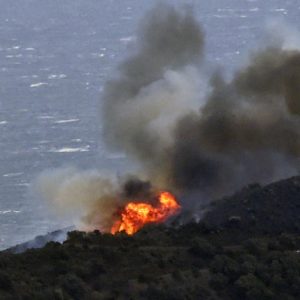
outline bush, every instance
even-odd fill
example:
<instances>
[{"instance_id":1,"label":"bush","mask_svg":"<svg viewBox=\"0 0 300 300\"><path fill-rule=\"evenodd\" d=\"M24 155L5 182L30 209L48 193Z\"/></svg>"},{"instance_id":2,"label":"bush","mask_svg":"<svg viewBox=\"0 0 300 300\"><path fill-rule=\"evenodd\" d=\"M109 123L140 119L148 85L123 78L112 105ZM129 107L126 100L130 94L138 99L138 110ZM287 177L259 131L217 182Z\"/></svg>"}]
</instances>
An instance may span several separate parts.
<instances>
[{"instance_id":1,"label":"bush","mask_svg":"<svg viewBox=\"0 0 300 300\"><path fill-rule=\"evenodd\" d=\"M79 231L75 231L77 230L69 232L67 234L67 242L71 242L75 243L73 242L82 243L84 241L86 234L86 233Z\"/></svg>"},{"instance_id":2,"label":"bush","mask_svg":"<svg viewBox=\"0 0 300 300\"><path fill-rule=\"evenodd\" d=\"M193 242L192 241L192 246L190 247L188 251L193 255L205 258L211 258L215 255L216 251L215 247L208 242L207 240L200 238L195 238Z\"/></svg>"},{"instance_id":3,"label":"bush","mask_svg":"<svg viewBox=\"0 0 300 300\"><path fill-rule=\"evenodd\" d=\"M247 274L249 275L244 275L239 278L235 283L235 285L239 294L243 297L242 299L256 300L258 299L263 300L274 299L273 296L274 296L270 290L265 286L263 282L258 279L257 277L252 274Z\"/></svg>"},{"instance_id":4,"label":"bush","mask_svg":"<svg viewBox=\"0 0 300 300\"><path fill-rule=\"evenodd\" d=\"M85 288L84 284L77 276L72 274L69 274L62 278L61 287L72 297L76 300L82 300L84 296L85 292Z\"/></svg>"},{"instance_id":5,"label":"bush","mask_svg":"<svg viewBox=\"0 0 300 300\"><path fill-rule=\"evenodd\" d=\"M234 260L231 258L224 255L217 255L212 262L210 266L210 270L214 273L221 273L231 280L235 280L239 277L240 273L240 267L238 263Z\"/></svg>"},{"instance_id":6,"label":"bush","mask_svg":"<svg viewBox=\"0 0 300 300\"><path fill-rule=\"evenodd\" d=\"M227 277L224 275L220 273L215 273L217 274L212 274L210 281L210 285L216 290L218 291L224 289L227 285L229 281Z\"/></svg>"},{"instance_id":7,"label":"bush","mask_svg":"<svg viewBox=\"0 0 300 300\"><path fill-rule=\"evenodd\" d=\"M288 234L281 234L279 238L280 245L281 245L285 248L283 249L293 250L297 248L296 238L295 240L294 237Z\"/></svg>"},{"instance_id":8,"label":"bush","mask_svg":"<svg viewBox=\"0 0 300 300\"><path fill-rule=\"evenodd\" d=\"M12 288L13 287L12 282L9 276L4 271L0 271L0 289L7 291L10 291Z\"/></svg>"},{"instance_id":9,"label":"bush","mask_svg":"<svg viewBox=\"0 0 300 300\"><path fill-rule=\"evenodd\" d=\"M268 250L268 241L260 239L248 239L244 244L245 249L255 256L259 256L267 254Z\"/></svg>"}]
</instances>

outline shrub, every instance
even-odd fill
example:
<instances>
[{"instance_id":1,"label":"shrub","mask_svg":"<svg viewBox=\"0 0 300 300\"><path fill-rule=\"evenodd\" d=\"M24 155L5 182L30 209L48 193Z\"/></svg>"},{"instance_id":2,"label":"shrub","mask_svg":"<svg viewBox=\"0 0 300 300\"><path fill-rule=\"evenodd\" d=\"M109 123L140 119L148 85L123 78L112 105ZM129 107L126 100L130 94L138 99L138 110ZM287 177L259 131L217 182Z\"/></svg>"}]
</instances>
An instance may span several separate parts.
<instances>
[{"instance_id":1,"label":"shrub","mask_svg":"<svg viewBox=\"0 0 300 300\"><path fill-rule=\"evenodd\" d=\"M12 289L13 285L12 287L12 282L9 276L4 271L0 271L0 289L8 291Z\"/></svg>"},{"instance_id":2,"label":"shrub","mask_svg":"<svg viewBox=\"0 0 300 300\"><path fill-rule=\"evenodd\" d=\"M193 255L205 258L210 258L214 256L216 252L216 250L214 246L210 244L207 240L200 238L195 238L192 243L191 247L189 249L189 253L191 253Z\"/></svg>"},{"instance_id":3,"label":"shrub","mask_svg":"<svg viewBox=\"0 0 300 300\"><path fill-rule=\"evenodd\" d=\"M216 291L224 289L227 285L229 280L228 279L226 276L220 273L215 273L217 274L212 274L210 281L210 284Z\"/></svg>"},{"instance_id":4,"label":"shrub","mask_svg":"<svg viewBox=\"0 0 300 300\"><path fill-rule=\"evenodd\" d=\"M268 251L268 243L266 240L258 239L249 239L244 243L244 247L252 254L256 256L258 256L265 255Z\"/></svg>"},{"instance_id":5,"label":"shrub","mask_svg":"<svg viewBox=\"0 0 300 300\"><path fill-rule=\"evenodd\" d=\"M62 279L61 285L64 290L72 297L76 300L82 300L84 296L85 292L85 288L84 284L77 276L72 274L65 275Z\"/></svg>"},{"instance_id":6,"label":"shrub","mask_svg":"<svg viewBox=\"0 0 300 300\"><path fill-rule=\"evenodd\" d=\"M274 296L270 290L265 286L263 282L258 279L257 277L252 274L247 274L249 275L244 275L239 278L235 283L236 289L237 287L238 293L244 298L242 299L256 300L258 299L263 300L274 299L273 296Z\"/></svg>"}]
</instances>

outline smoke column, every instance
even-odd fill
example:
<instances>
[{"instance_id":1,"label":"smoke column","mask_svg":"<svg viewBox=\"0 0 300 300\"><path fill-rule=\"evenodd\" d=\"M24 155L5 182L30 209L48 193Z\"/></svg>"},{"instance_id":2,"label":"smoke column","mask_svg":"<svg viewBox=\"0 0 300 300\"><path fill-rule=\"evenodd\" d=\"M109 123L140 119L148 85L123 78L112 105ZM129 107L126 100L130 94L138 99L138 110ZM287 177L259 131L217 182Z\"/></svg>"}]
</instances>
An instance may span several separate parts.
<instances>
[{"instance_id":1,"label":"smoke column","mask_svg":"<svg viewBox=\"0 0 300 300\"><path fill-rule=\"evenodd\" d=\"M211 199L232 192L246 184L253 182L267 182L299 172L300 132L300 51L284 49L282 45L271 45L252 54L247 65L235 73L232 80L228 83L219 72L205 80L201 68L204 38L202 31L190 11L182 13L166 5L158 6L147 16L137 40L137 52L120 65L117 78L107 83L104 92L104 136L110 146L126 152L128 156L139 161L143 171L153 183L185 193L197 190Z\"/></svg>"},{"instance_id":2,"label":"smoke column","mask_svg":"<svg viewBox=\"0 0 300 300\"><path fill-rule=\"evenodd\" d=\"M138 161L142 167L141 173L146 175L156 185L169 186L169 156L173 150L175 126L179 119L190 112L198 110L201 97L204 103L207 86L206 78L200 72L200 67L203 57L204 36L190 9L180 13L170 6L162 4L148 13L141 25L136 44L136 52L120 65L117 76L105 85L103 100L103 123L104 138L108 145L115 149L123 151L131 158Z\"/></svg>"},{"instance_id":3,"label":"smoke column","mask_svg":"<svg viewBox=\"0 0 300 300\"><path fill-rule=\"evenodd\" d=\"M148 13L141 24L136 43L136 51L120 65L114 78L106 83L102 100L102 114L104 139L110 149L125 152L130 159L138 163L139 169L136 173L151 184L132 177L127 185L125 177L122 184L108 181L98 174L81 173L66 177L60 181L58 186L50 188L52 198L64 203L73 202L84 203L85 221L89 226L106 229L112 224L113 214L117 206L126 201L128 195L133 199L146 193L151 193L152 186L171 190L181 196L183 206L189 206L188 195L194 195L192 202L214 199L233 192L245 185L254 182L264 183L298 173L300 168L299 156L300 152L300 50L287 48L284 43L272 43L252 53L246 66L236 71L230 81L226 80L220 71L208 76L204 66L204 35L191 10L178 10L165 4L161 4ZM49 176L42 185L49 192ZM67 192L77 191L74 197Z\"/></svg>"}]
</instances>

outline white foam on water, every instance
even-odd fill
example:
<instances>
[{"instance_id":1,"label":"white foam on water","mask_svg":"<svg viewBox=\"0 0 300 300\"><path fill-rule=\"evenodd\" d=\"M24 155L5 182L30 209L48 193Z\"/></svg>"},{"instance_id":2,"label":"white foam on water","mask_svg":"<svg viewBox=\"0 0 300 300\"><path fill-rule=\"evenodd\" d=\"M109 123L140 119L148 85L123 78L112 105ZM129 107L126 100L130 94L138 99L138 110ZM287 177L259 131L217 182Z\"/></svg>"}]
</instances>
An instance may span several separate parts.
<instances>
[{"instance_id":1,"label":"white foam on water","mask_svg":"<svg viewBox=\"0 0 300 300\"><path fill-rule=\"evenodd\" d=\"M274 8L276 9L271 9L271 11L279 12L283 12L288 11L284 8Z\"/></svg>"},{"instance_id":2,"label":"white foam on water","mask_svg":"<svg viewBox=\"0 0 300 300\"><path fill-rule=\"evenodd\" d=\"M129 37L124 37L120 38L120 42L126 43L133 42L131 41L135 40L135 36L127 36Z\"/></svg>"},{"instance_id":3,"label":"white foam on water","mask_svg":"<svg viewBox=\"0 0 300 300\"><path fill-rule=\"evenodd\" d=\"M26 182L22 183L18 183L13 185L16 186L22 186L26 187L30 186L30 183L24 183Z\"/></svg>"},{"instance_id":4,"label":"white foam on water","mask_svg":"<svg viewBox=\"0 0 300 300\"><path fill-rule=\"evenodd\" d=\"M44 82L37 82L39 83L34 83L29 86L32 88L34 88L46 85L48 85L48 83Z\"/></svg>"},{"instance_id":5,"label":"white foam on water","mask_svg":"<svg viewBox=\"0 0 300 300\"><path fill-rule=\"evenodd\" d=\"M3 210L1 211L0 209L0 214L8 214L15 213L16 214L22 212L19 210Z\"/></svg>"},{"instance_id":6,"label":"white foam on water","mask_svg":"<svg viewBox=\"0 0 300 300\"><path fill-rule=\"evenodd\" d=\"M288 13L286 9L282 8L277 8L269 10L272 12L283 13L285 15L289 14Z\"/></svg>"},{"instance_id":7,"label":"white foam on water","mask_svg":"<svg viewBox=\"0 0 300 300\"><path fill-rule=\"evenodd\" d=\"M228 18L228 16L226 15L214 14L213 17L220 18Z\"/></svg>"},{"instance_id":8,"label":"white foam on water","mask_svg":"<svg viewBox=\"0 0 300 300\"><path fill-rule=\"evenodd\" d=\"M46 115L41 115L43 116L38 116L37 119L54 119L54 116Z\"/></svg>"},{"instance_id":9,"label":"white foam on water","mask_svg":"<svg viewBox=\"0 0 300 300\"><path fill-rule=\"evenodd\" d=\"M87 146L81 147L65 147L58 149L52 149L47 152L60 153L69 153L82 152L86 152L90 151L90 147L88 144Z\"/></svg>"},{"instance_id":10,"label":"white foam on water","mask_svg":"<svg viewBox=\"0 0 300 300\"><path fill-rule=\"evenodd\" d=\"M99 53L91 53L92 56L100 57L104 57L105 55L105 53L101 53L103 52Z\"/></svg>"},{"instance_id":11,"label":"white foam on water","mask_svg":"<svg viewBox=\"0 0 300 300\"><path fill-rule=\"evenodd\" d=\"M71 123L80 121L80 119L74 119L76 118L72 119L68 119L60 120L53 122L56 124L60 124Z\"/></svg>"},{"instance_id":12,"label":"white foam on water","mask_svg":"<svg viewBox=\"0 0 300 300\"><path fill-rule=\"evenodd\" d=\"M239 11L237 9L229 8L218 8L217 11L220 12L234 12Z\"/></svg>"},{"instance_id":13,"label":"white foam on water","mask_svg":"<svg viewBox=\"0 0 300 300\"><path fill-rule=\"evenodd\" d=\"M55 79L62 79L67 77L67 75L65 74L50 74L48 77L48 79L52 80Z\"/></svg>"},{"instance_id":14,"label":"white foam on water","mask_svg":"<svg viewBox=\"0 0 300 300\"><path fill-rule=\"evenodd\" d=\"M4 174L1 176L6 177L15 177L25 174L22 172L19 172L15 173L10 173Z\"/></svg>"}]
</instances>

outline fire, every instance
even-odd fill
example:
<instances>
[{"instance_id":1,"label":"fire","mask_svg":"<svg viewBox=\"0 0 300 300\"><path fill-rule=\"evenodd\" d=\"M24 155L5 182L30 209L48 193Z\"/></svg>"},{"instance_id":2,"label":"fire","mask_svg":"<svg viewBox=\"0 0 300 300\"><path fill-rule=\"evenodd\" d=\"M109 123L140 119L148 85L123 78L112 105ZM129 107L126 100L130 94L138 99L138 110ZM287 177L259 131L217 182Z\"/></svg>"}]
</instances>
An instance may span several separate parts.
<instances>
[{"instance_id":1,"label":"fire","mask_svg":"<svg viewBox=\"0 0 300 300\"><path fill-rule=\"evenodd\" d=\"M150 204L141 202L129 202L125 207L121 213L121 219L115 222L111 229L111 233L115 234L118 232L125 231L128 235L132 235L135 233L145 225L149 223L160 223L164 221L169 217L175 214L180 208L180 206L173 195L168 192L161 192L158 197L158 205L154 206Z\"/></svg>"}]
</instances>

